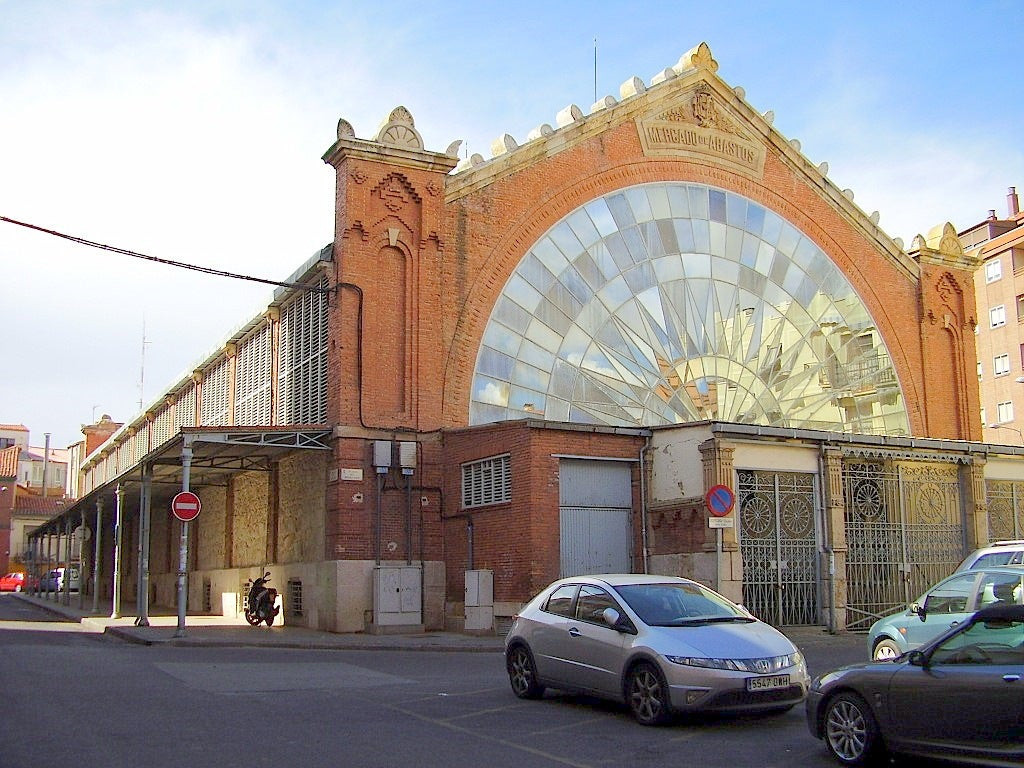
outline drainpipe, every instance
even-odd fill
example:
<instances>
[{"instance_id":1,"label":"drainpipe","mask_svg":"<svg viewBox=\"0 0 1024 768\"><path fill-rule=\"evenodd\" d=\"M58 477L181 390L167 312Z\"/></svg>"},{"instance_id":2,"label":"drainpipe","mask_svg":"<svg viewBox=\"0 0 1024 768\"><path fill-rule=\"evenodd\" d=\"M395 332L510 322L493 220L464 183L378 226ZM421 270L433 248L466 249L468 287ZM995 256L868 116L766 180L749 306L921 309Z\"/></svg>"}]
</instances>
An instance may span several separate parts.
<instances>
[{"instance_id":1,"label":"drainpipe","mask_svg":"<svg viewBox=\"0 0 1024 768\"><path fill-rule=\"evenodd\" d=\"M642 540L643 573L649 573L648 527L647 518L646 475L645 455L650 446L651 436L649 435L645 437L645 442L639 453L640 473L640 493Z\"/></svg>"}]
</instances>

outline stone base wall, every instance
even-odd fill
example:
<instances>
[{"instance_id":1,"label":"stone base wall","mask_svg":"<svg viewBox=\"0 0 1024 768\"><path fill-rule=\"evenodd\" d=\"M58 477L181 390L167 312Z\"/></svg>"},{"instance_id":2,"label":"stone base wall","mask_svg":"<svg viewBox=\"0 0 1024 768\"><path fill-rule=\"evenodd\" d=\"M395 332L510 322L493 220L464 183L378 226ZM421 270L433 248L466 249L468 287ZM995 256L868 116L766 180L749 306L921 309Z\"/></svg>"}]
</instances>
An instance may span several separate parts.
<instances>
[{"instance_id":1,"label":"stone base wall","mask_svg":"<svg viewBox=\"0 0 1024 768\"><path fill-rule=\"evenodd\" d=\"M277 589L281 597L282 611L277 621L282 624L341 633L364 632L373 624L373 587L374 561L350 561L341 560L304 563L270 564L265 567L271 574L269 585ZM204 586L209 580L210 590L209 610L211 614L240 617L247 582L262 575L263 571L258 566L232 569L201 570L190 572L188 582L188 613L204 613ZM423 569L423 628L429 631L444 630L444 612L445 568L442 562L427 561ZM153 608L172 609L176 607L176 577L172 574L153 575ZM294 580L302 583L302 614L294 613L289 585Z\"/></svg>"}]
</instances>

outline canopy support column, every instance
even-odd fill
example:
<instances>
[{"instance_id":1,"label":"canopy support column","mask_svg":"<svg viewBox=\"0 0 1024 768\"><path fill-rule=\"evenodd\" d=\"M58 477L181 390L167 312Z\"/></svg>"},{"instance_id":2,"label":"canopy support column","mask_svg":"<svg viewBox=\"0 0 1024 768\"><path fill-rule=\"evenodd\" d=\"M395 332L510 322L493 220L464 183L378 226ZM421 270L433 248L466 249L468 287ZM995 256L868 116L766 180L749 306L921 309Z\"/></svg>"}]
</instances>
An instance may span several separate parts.
<instances>
[{"instance_id":1,"label":"canopy support column","mask_svg":"<svg viewBox=\"0 0 1024 768\"><path fill-rule=\"evenodd\" d=\"M187 560L189 521L183 521L181 525L181 532L179 554L179 567L177 575L178 601L178 622L174 637L185 637L185 621L187 606ZM189 492L191 464L193 453L191 436L185 435L182 451L182 492Z\"/></svg>"},{"instance_id":2,"label":"canopy support column","mask_svg":"<svg viewBox=\"0 0 1024 768\"><path fill-rule=\"evenodd\" d=\"M139 529L137 611L136 626L150 626L148 613L149 605L149 567L150 551L152 486L153 472L151 463L145 463L142 468L142 481L140 495L140 524Z\"/></svg>"},{"instance_id":3,"label":"canopy support column","mask_svg":"<svg viewBox=\"0 0 1024 768\"><path fill-rule=\"evenodd\" d=\"M118 484L115 491L114 534L113 590L111 618L121 618L121 575L122 543L124 519L124 489L122 485Z\"/></svg>"},{"instance_id":4,"label":"canopy support column","mask_svg":"<svg viewBox=\"0 0 1024 768\"><path fill-rule=\"evenodd\" d=\"M93 566L93 613L98 613L99 609L100 560L101 554L103 523L103 502L101 498L96 501L96 519Z\"/></svg>"}]
</instances>

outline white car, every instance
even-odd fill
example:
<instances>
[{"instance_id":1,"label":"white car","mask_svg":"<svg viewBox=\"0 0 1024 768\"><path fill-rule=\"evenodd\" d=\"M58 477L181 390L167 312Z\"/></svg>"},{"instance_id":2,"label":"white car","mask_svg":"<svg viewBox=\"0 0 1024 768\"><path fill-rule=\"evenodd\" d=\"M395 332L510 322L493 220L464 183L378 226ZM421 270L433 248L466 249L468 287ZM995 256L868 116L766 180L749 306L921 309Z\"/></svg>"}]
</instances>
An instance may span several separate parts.
<instances>
[{"instance_id":1,"label":"white car","mask_svg":"<svg viewBox=\"0 0 1024 768\"><path fill-rule=\"evenodd\" d=\"M802 654L785 635L711 589L688 579L664 576L627 574L580 576L555 581L518 613L505 640L507 670L513 692L521 698L539 698L547 688L583 692L627 703L638 722L645 725L663 724L676 712L705 711L735 712L788 710L805 699L810 681Z\"/></svg>"},{"instance_id":2,"label":"white car","mask_svg":"<svg viewBox=\"0 0 1024 768\"><path fill-rule=\"evenodd\" d=\"M45 572L40 579L40 583L39 587L40 591L61 592L64 588L64 579L65 567L60 567ZM72 592L77 592L80 588L80 572L77 566L71 567L68 589Z\"/></svg>"}]
</instances>

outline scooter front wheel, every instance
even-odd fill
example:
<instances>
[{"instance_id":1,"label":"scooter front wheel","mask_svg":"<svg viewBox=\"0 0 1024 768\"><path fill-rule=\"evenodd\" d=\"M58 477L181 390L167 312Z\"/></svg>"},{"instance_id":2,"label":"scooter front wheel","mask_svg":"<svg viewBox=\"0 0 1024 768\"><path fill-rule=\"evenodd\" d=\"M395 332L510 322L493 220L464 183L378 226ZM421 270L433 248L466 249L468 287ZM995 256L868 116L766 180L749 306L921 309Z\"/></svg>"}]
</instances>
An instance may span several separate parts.
<instances>
[{"instance_id":1,"label":"scooter front wheel","mask_svg":"<svg viewBox=\"0 0 1024 768\"><path fill-rule=\"evenodd\" d=\"M244 613L246 621L253 626L259 626L261 619L259 616L252 613L247 609Z\"/></svg>"}]
</instances>

